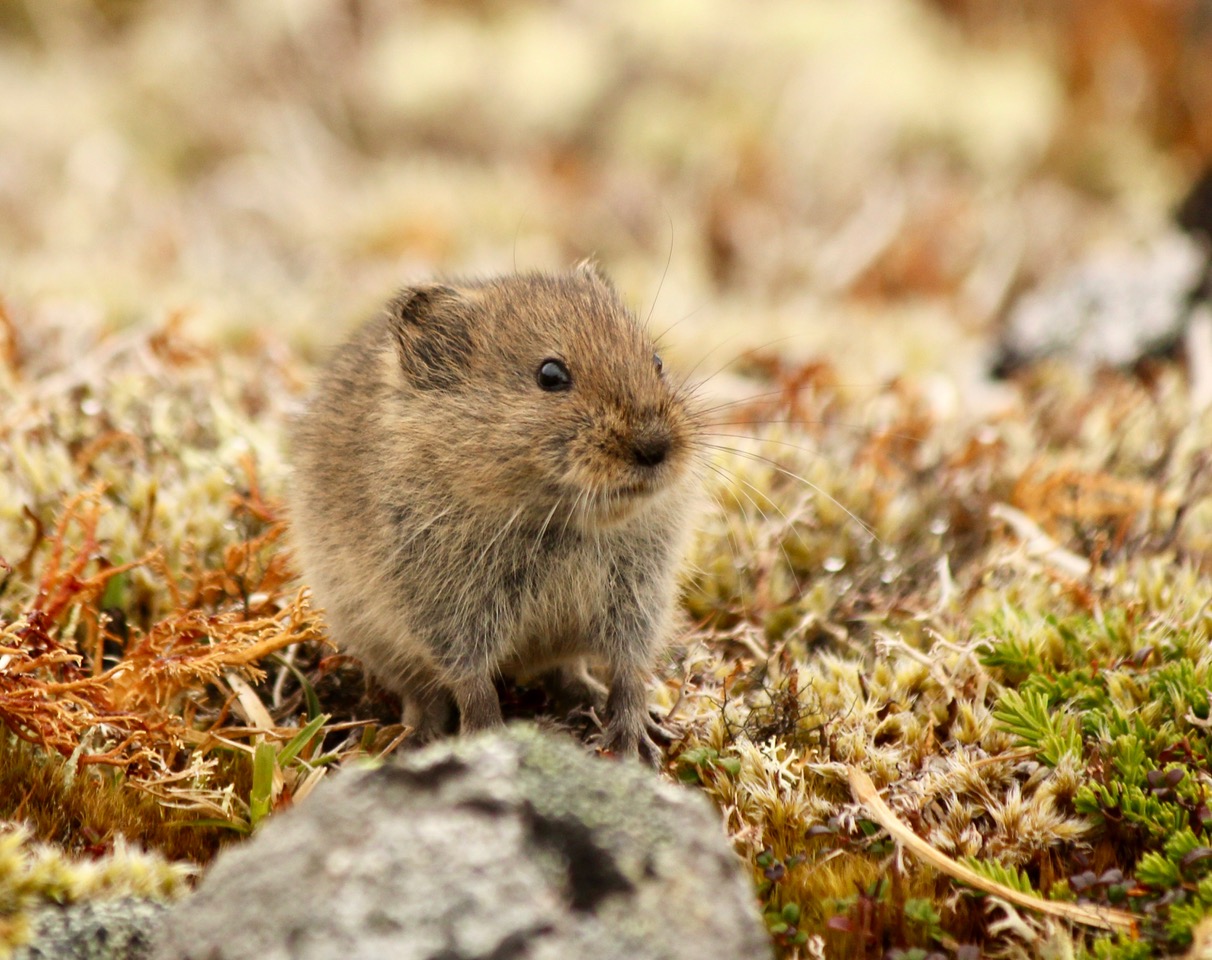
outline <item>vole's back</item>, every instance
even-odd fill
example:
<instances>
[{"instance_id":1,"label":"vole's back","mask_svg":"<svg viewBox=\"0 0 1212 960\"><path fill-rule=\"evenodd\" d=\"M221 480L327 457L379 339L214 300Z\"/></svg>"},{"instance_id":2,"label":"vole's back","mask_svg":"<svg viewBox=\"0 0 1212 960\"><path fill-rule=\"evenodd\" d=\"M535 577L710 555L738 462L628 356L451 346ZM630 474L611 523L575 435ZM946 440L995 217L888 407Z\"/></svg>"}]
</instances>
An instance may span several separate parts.
<instances>
[{"instance_id":1,"label":"vole's back","mask_svg":"<svg viewBox=\"0 0 1212 960\"><path fill-rule=\"evenodd\" d=\"M303 569L340 645L361 658L371 674L406 698L405 718L428 737L448 726L453 700L465 728L500 722L493 675L553 671L591 700L596 689L578 665L586 659L603 665L611 688L609 740L616 748L648 750L642 683L670 629L675 582L694 482L691 460L697 437L696 419L679 390L664 374L647 337L597 272L584 267L569 275L508 277L455 287L436 285L406 289L334 356L291 435L295 475L291 506L295 539Z\"/></svg>"}]
</instances>

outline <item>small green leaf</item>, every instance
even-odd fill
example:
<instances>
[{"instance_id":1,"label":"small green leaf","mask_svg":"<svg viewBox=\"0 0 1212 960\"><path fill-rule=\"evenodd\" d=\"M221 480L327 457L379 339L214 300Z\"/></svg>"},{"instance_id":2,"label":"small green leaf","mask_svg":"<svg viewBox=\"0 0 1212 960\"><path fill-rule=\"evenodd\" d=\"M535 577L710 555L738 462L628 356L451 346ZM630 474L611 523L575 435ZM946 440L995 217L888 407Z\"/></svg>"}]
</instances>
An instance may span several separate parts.
<instances>
[{"instance_id":1,"label":"small green leaf","mask_svg":"<svg viewBox=\"0 0 1212 960\"><path fill-rule=\"evenodd\" d=\"M1013 867L1004 865L994 860L986 860L974 857L965 857L962 862L981 875L994 882L1028 895L1039 896L1038 892L1032 887L1030 880L1025 872L1021 872Z\"/></svg>"},{"instance_id":2,"label":"small green leaf","mask_svg":"<svg viewBox=\"0 0 1212 960\"><path fill-rule=\"evenodd\" d=\"M1063 712L1053 709L1046 695L1029 689L1024 691L1008 690L1002 694L994 710L994 716L1001 728L1026 744L1040 751L1040 761L1054 767L1066 752L1080 757L1082 752L1081 734L1077 724Z\"/></svg>"},{"instance_id":3,"label":"small green leaf","mask_svg":"<svg viewBox=\"0 0 1212 960\"><path fill-rule=\"evenodd\" d=\"M252 832L249 824L241 820L227 820L219 818L201 818L195 820L168 822L168 826L189 828L202 827L210 827L226 829L246 835Z\"/></svg>"},{"instance_id":4,"label":"small green leaf","mask_svg":"<svg viewBox=\"0 0 1212 960\"><path fill-rule=\"evenodd\" d=\"M313 719L322 713L320 701L313 686L305 674L289 660L279 654L274 654L271 659L288 670L293 675L300 686L305 698L309 720Z\"/></svg>"},{"instance_id":5,"label":"small green leaf","mask_svg":"<svg viewBox=\"0 0 1212 960\"><path fill-rule=\"evenodd\" d=\"M253 777L249 805L250 825L255 829L259 822L269 813L272 799L273 776L277 761L277 753L272 744L264 741L256 745L253 760Z\"/></svg>"},{"instance_id":6,"label":"small green leaf","mask_svg":"<svg viewBox=\"0 0 1212 960\"><path fill-rule=\"evenodd\" d=\"M1000 728L1032 746L1039 746L1044 737L1053 729L1046 698L1041 694L1030 691L1024 694L1014 690L1007 690L1001 697L994 710L994 716Z\"/></svg>"},{"instance_id":7,"label":"small green leaf","mask_svg":"<svg viewBox=\"0 0 1212 960\"><path fill-rule=\"evenodd\" d=\"M930 900L922 898L912 898L905 901L904 914L907 919L929 929L938 925L941 921L941 916L934 908Z\"/></svg>"},{"instance_id":8,"label":"small green leaf","mask_svg":"<svg viewBox=\"0 0 1212 960\"><path fill-rule=\"evenodd\" d=\"M100 609L125 609L127 589L130 581L129 571L111 576L105 586L100 602Z\"/></svg>"},{"instance_id":9,"label":"small green leaf","mask_svg":"<svg viewBox=\"0 0 1212 960\"><path fill-rule=\"evenodd\" d=\"M1167 889L1177 886L1181 881L1181 873L1178 865L1159 853L1152 851L1147 853L1138 861L1135 873L1137 881L1146 885L1162 889Z\"/></svg>"},{"instance_id":10,"label":"small green leaf","mask_svg":"<svg viewBox=\"0 0 1212 960\"><path fill-rule=\"evenodd\" d=\"M717 765L733 777L739 776L741 769L741 761L735 757L722 757L717 761Z\"/></svg>"},{"instance_id":11,"label":"small green leaf","mask_svg":"<svg viewBox=\"0 0 1212 960\"><path fill-rule=\"evenodd\" d=\"M293 761L298 754L312 739L320 729L331 717L327 714L319 714L303 727L299 731L279 752L277 762L280 767L285 768Z\"/></svg>"},{"instance_id":12,"label":"small green leaf","mask_svg":"<svg viewBox=\"0 0 1212 960\"><path fill-rule=\"evenodd\" d=\"M681 754L678 759L681 763L699 766L713 760L718 756L718 752L712 748L708 747L698 747L686 751Z\"/></svg>"}]
</instances>

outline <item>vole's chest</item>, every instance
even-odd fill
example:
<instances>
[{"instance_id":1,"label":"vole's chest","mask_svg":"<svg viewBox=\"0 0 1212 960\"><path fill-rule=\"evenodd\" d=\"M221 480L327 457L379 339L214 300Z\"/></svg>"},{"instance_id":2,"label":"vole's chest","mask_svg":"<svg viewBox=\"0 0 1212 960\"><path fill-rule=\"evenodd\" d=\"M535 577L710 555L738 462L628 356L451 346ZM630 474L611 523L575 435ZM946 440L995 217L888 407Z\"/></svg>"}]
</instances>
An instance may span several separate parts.
<instances>
[{"instance_id":1,"label":"vole's chest","mask_svg":"<svg viewBox=\"0 0 1212 960\"><path fill-rule=\"evenodd\" d=\"M605 605L611 562L609 557L600 551L585 549L583 544L570 544L552 549L528 561L516 574L516 582L503 584L505 602L511 607L519 629L531 633L558 632L565 629L581 633L601 616Z\"/></svg>"},{"instance_id":2,"label":"vole's chest","mask_svg":"<svg viewBox=\"0 0 1212 960\"><path fill-rule=\"evenodd\" d=\"M519 524L471 524L458 515L437 513L427 517L392 517L401 533L393 550L392 566L395 580L414 615L432 621L450 621L444 632L471 635L490 629L523 660L578 655L602 633L615 595L628 590L628 575L620 559L627 553L625 541L607 536L589 537L555 524L528 529Z\"/></svg>"},{"instance_id":3,"label":"vole's chest","mask_svg":"<svg viewBox=\"0 0 1212 960\"><path fill-rule=\"evenodd\" d=\"M496 582L490 588L495 594L491 603L506 626L504 639L518 664L530 666L593 653L598 640L603 634L609 613L612 572L615 568L607 543L588 544L579 540L562 538L521 560L492 565Z\"/></svg>"}]
</instances>

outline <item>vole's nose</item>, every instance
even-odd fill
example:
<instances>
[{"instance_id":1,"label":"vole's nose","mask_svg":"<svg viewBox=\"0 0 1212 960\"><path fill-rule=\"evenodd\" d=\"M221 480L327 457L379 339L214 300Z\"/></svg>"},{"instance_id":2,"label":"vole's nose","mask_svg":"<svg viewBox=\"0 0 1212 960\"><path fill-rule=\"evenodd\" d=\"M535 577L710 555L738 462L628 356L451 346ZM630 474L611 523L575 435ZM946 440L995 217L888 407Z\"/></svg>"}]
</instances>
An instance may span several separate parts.
<instances>
[{"instance_id":1,"label":"vole's nose","mask_svg":"<svg viewBox=\"0 0 1212 960\"><path fill-rule=\"evenodd\" d=\"M660 432L640 436L633 442L631 452L635 463L642 467L654 467L662 463L666 458L670 444L670 439L667 433Z\"/></svg>"}]
</instances>

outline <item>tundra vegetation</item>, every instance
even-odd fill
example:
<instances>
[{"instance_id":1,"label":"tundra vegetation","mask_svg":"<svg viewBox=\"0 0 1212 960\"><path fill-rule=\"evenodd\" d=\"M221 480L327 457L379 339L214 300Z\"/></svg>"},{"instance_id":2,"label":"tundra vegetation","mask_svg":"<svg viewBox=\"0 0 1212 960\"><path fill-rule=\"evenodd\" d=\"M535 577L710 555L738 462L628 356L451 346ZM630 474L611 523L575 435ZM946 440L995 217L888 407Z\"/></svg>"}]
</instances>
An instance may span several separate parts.
<instances>
[{"instance_id":1,"label":"tundra vegetation","mask_svg":"<svg viewBox=\"0 0 1212 960\"><path fill-rule=\"evenodd\" d=\"M29 935L25 915L40 902L123 895L173 896L193 873L341 765L404 748L397 706L331 647L290 566L281 429L321 352L406 279L564 265L593 253L664 340L665 363L697 380L714 422L705 470L708 494L684 580L685 629L649 693L674 730L663 771L711 796L744 863L781 957L1180 957L1212 938L1212 651L1209 360L1198 348L1163 351L1115 369L1055 357L992 380L994 345L1017 298L1109 247L1126 262L1172 230L1169 215L1212 154L1210 37L1193 4L1122 0L1070 5L889 0L866 4L620 2L595 6L530 2L251 4L140 0L17 1L0 13L0 599L0 954ZM509 717L547 717L541 692L504 689Z\"/></svg>"}]
</instances>

